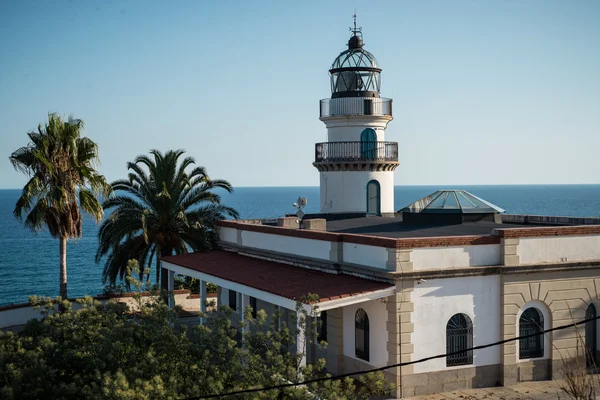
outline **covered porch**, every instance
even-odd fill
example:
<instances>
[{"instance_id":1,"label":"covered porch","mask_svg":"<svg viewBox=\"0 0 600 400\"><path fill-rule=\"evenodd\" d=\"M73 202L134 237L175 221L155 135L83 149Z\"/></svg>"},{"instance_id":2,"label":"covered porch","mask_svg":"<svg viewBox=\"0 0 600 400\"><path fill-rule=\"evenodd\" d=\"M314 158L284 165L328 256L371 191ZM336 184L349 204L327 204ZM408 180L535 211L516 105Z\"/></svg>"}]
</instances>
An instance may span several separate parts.
<instances>
[{"instance_id":1,"label":"covered porch","mask_svg":"<svg viewBox=\"0 0 600 400\"><path fill-rule=\"evenodd\" d=\"M217 284L217 300L220 309L225 305L232 309L232 322L235 326L245 319L246 306L250 306L254 310L264 310L268 316L279 315L279 324L293 322L298 303L308 316L321 317L322 327L320 333L321 339L328 343L327 350L318 350L315 345L307 346L301 329L297 329L297 348L291 350L303 355L302 364L315 362L319 358L326 358L328 371L338 374L348 369L355 370L363 362L358 357L354 361L355 331L355 314L360 307L368 311L365 345L367 354L365 367L387 365L387 325L388 314L385 299L396 294L396 286L392 283L372 280L361 277L322 271L249 256L222 250L216 251L165 257L161 260L162 267L168 271L169 292L173 291L175 274L189 276L200 280L200 291L201 311L205 314L206 283ZM316 300L311 302L301 302L309 293L316 295ZM381 341L378 332L386 333L385 340ZM371 318L370 337L368 331L369 318ZM368 356L370 348L375 354ZM246 328L242 325L242 334Z\"/></svg>"}]
</instances>

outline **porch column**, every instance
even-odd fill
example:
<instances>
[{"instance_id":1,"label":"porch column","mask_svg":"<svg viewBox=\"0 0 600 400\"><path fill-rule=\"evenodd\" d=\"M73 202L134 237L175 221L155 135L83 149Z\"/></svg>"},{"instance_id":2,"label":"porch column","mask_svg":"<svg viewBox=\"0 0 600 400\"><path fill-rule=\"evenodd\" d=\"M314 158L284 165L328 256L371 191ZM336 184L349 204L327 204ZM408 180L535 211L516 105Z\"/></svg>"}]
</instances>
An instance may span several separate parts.
<instances>
[{"instance_id":1,"label":"porch column","mask_svg":"<svg viewBox=\"0 0 600 400\"><path fill-rule=\"evenodd\" d=\"M168 270L168 307L172 309L175 305L174 292L174 286L175 288L174 281L174 271Z\"/></svg>"},{"instance_id":2,"label":"porch column","mask_svg":"<svg viewBox=\"0 0 600 400\"><path fill-rule=\"evenodd\" d=\"M200 283L200 310L202 314L206 314L206 306L207 300L206 281L201 280ZM200 325L204 325L204 319L205 319L202 315L200 318Z\"/></svg>"},{"instance_id":3,"label":"porch column","mask_svg":"<svg viewBox=\"0 0 600 400\"><path fill-rule=\"evenodd\" d=\"M240 322L242 338L244 335L246 330L245 321L246 306L249 304L249 296L242 293L240 293L241 301L241 310L240 314L241 318Z\"/></svg>"},{"instance_id":4,"label":"porch column","mask_svg":"<svg viewBox=\"0 0 600 400\"><path fill-rule=\"evenodd\" d=\"M306 367L306 354L305 350L306 338L306 332L302 328L302 319L304 319L304 329L307 329L308 320L304 318L302 314L297 312L297 351L297 355L302 354L302 357L299 362L299 367Z\"/></svg>"},{"instance_id":5,"label":"porch column","mask_svg":"<svg viewBox=\"0 0 600 400\"><path fill-rule=\"evenodd\" d=\"M278 316L277 317L277 321L275 323L276 326L275 327L278 332L281 328L281 309L279 306L275 305L274 306L274 315Z\"/></svg>"},{"instance_id":6,"label":"porch column","mask_svg":"<svg viewBox=\"0 0 600 400\"><path fill-rule=\"evenodd\" d=\"M221 286L218 286L217 289L217 311L222 311L222 290Z\"/></svg>"}]
</instances>

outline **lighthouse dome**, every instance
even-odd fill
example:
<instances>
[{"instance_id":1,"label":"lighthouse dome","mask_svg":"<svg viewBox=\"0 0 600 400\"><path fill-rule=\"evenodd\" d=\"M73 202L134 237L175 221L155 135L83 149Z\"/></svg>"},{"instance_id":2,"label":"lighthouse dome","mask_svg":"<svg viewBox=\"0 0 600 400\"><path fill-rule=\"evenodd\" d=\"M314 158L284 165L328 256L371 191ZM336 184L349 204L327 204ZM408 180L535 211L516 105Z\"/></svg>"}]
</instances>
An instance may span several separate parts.
<instances>
[{"instance_id":1,"label":"lighthouse dome","mask_svg":"<svg viewBox=\"0 0 600 400\"><path fill-rule=\"evenodd\" d=\"M344 51L336 58L332 64L331 69L346 68L378 68L378 63L374 55L368 51L361 47L359 48L350 48Z\"/></svg>"},{"instance_id":2,"label":"lighthouse dome","mask_svg":"<svg viewBox=\"0 0 600 400\"><path fill-rule=\"evenodd\" d=\"M363 48L363 43L362 38L355 33L348 42L348 49L339 54L333 62L329 71L331 75L331 84L332 98L345 97L379 97L380 89L380 76L381 70L374 55Z\"/></svg>"}]
</instances>

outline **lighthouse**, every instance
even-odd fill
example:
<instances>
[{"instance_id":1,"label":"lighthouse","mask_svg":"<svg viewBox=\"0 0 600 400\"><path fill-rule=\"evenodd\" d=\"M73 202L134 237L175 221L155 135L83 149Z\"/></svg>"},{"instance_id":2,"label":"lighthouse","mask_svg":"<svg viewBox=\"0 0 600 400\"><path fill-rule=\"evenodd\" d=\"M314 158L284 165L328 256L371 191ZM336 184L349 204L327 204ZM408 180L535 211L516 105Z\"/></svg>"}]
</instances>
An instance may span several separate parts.
<instances>
[{"instance_id":1,"label":"lighthouse","mask_svg":"<svg viewBox=\"0 0 600 400\"><path fill-rule=\"evenodd\" d=\"M382 70L374 55L364 49L362 30L356 27L356 16L355 14L352 35L348 41L346 50L340 53L329 69L331 88L331 97L320 101L320 119L327 127L327 142L316 143L314 165L320 173L320 213L333 214L352 216L394 216L394 171L398 165L398 143L385 141L385 131L392 118L392 99L380 97Z\"/></svg>"}]
</instances>

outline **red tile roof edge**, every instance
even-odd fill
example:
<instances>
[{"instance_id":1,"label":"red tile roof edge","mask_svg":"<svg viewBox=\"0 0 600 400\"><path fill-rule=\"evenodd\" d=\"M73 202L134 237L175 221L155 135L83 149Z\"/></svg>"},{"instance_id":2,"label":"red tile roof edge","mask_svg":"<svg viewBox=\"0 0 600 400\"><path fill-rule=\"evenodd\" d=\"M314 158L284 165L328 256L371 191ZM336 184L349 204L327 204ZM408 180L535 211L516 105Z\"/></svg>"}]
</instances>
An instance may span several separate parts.
<instances>
[{"instance_id":1,"label":"red tile roof edge","mask_svg":"<svg viewBox=\"0 0 600 400\"><path fill-rule=\"evenodd\" d=\"M370 284L380 286L371 290L357 290L353 289L344 294L348 296L354 296L386 289L386 287L394 287L393 283L384 282L376 280L359 277L354 275L340 274L334 274L316 269L299 267L272 260L267 260L239 254L240 253L221 250L214 250L207 252L191 253L180 255L162 257L161 260L177 265L181 267L191 269L212 276L242 285L268 293L294 301L300 301L300 298L292 297L286 295L268 288L258 286L238 278L238 275L228 276L224 276L227 274L221 274L193 268L184 262L185 258L197 256L198 254L215 253L220 253L232 255L245 258L254 261L258 261L269 264L275 264L280 267L293 268L297 271L305 271L308 273L314 273L323 274L327 276L343 277L352 280L360 280ZM329 300L340 298L341 295L320 297L316 302L305 303L312 304ZM309 291L298 296L304 296L314 292Z\"/></svg>"}]
</instances>

